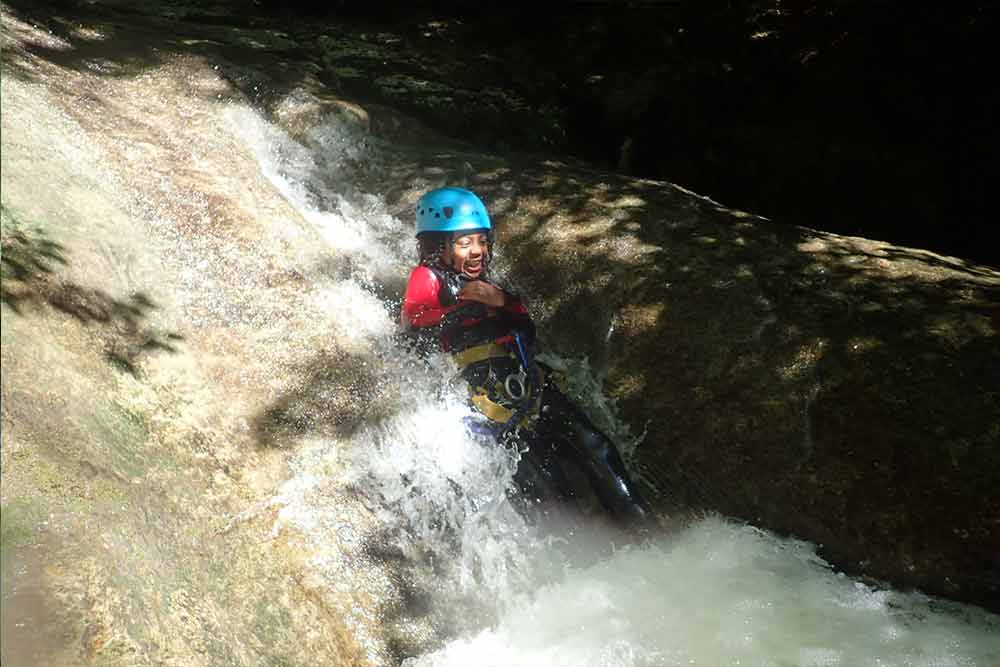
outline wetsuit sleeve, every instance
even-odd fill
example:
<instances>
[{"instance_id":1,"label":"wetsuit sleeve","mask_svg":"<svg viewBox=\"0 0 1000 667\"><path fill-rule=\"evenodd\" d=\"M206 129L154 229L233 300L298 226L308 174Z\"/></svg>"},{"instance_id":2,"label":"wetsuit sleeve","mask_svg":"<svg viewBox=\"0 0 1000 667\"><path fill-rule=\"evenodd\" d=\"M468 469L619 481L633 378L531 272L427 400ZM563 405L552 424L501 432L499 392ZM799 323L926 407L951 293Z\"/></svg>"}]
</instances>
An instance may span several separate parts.
<instances>
[{"instance_id":1,"label":"wetsuit sleeve","mask_svg":"<svg viewBox=\"0 0 1000 667\"><path fill-rule=\"evenodd\" d=\"M418 266L411 273L401 313L401 321L403 325L411 329L435 326L441 323L442 318L451 309L441 304L440 294L442 286L436 274L425 266Z\"/></svg>"}]
</instances>

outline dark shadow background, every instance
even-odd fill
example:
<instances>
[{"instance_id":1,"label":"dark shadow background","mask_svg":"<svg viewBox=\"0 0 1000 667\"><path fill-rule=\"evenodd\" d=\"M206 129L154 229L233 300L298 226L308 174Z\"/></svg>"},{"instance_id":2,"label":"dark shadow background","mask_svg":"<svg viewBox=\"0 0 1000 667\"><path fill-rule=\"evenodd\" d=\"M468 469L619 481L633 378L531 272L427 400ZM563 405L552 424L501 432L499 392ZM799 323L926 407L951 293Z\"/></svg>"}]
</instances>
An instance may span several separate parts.
<instances>
[{"instance_id":1,"label":"dark shadow background","mask_svg":"<svg viewBox=\"0 0 1000 667\"><path fill-rule=\"evenodd\" d=\"M389 105L410 112L444 133L500 153L537 152L579 158L598 168L673 182L724 203L777 221L919 247L999 266L1000 250L994 242L987 194L1000 169L994 110L1000 107L1000 88L989 64L998 11L994 2L952 2L932 6L878 1L738 0L734 1L610 2L564 5L395 4L274 0L104 2L6 2L19 14L71 40L76 48L48 56L66 65L93 66L87 55L108 46L75 38L61 12L97 17L112 27L123 72L151 65L170 53L245 52L247 42L269 57L286 57L290 67L262 87L238 67L247 56L232 59L230 77L263 105L280 98L305 76L316 76L334 93ZM417 88L386 83L395 76L421 82ZM17 61L8 58L4 70L17 74Z\"/></svg>"},{"instance_id":2,"label":"dark shadow background","mask_svg":"<svg viewBox=\"0 0 1000 667\"><path fill-rule=\"evenodd\" d=\"M351 22L390 32L411 50L452 64L445 68L415 67L429 81L491 94L496 87L510 92L533 109L534 122L525 122L518 109L477 108L474 103L435 112L414 101L411 108L440 128L497 150L556 151L637 176L668 180L739 209L788 223L930 249L993 265L1000 265L1000 251L993 242L987 191L1000 170L994 110L1000 107L997 78L988 65L999 12L994 2L912 3L857 1L605 2L567 5L449 6L423 2L390 11L377 4L263 1L260 7L286 15L313 16L316 22ZM347 82L349 92L373 94L366 82ZM492 96L482 107L497 106Z\"/></svg>"}]
</instances>

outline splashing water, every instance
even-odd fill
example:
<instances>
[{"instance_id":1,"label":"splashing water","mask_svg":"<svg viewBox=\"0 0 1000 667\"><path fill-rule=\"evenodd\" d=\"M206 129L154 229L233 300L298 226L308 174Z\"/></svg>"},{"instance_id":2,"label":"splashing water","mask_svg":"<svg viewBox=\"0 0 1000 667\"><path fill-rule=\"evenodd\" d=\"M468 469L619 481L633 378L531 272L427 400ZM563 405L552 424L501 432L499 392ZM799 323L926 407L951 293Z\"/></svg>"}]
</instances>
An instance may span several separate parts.
<instances>
[{"instance_id":1,"label":"splashing water","mask_svg":"<svg viewBox=\"0 0 1000 667\"><path fill-rule=\"evenodd\" d=\"M1000 619L979 609L874 587L834 573L809 545L715 517L700 519L668 536L616 549L600 531L554 539L516 513L507 496L518 455L472 434L465 425L471 416L453 365L446 358L418 359L395 342L395 304L378 293L405 274L411 262L410 226L388 215L378 195L363 191L360 182L378 192L382 156L373 142L336 116L297 141L247 110L232 110L232 120L260 161L262 171L313 226L341 267L320 298L336 316L337 341L362 351L387 403L352 433L300 442L289 479L276 502L282 506L275 529L288 524L307 536L320 554L311 564L328 588L355 597L343 606L374 664L400 661L411 667L456 665L623 666L708 664L799 665L1000 665ZM603 424L627 450L637 443L605 403L595 400ZM583 394L597 386L578 363L571 369ZM391 650L380 634L394 624L397 647ZM361 589L369 602L356 603Z\"/></svg>"},{"instance_id":2,"label":"splashing water","mask_svg":"<svg viewBox=\"0 0 1000 667\"><path fill-rule=\"evenodd\" d=\"M569 572L563 580L542 586L534 597L504 614L499 623L471 638L454 641L441 650L408 663L411 667L456 665L608 665L635 666L707 664L794 665L993 665L1000 654L997 619L977 610L937 602L919 595L877 590L832 572L807 543L779 539L763 531L708 517L670 539L620 551L611 558L586 569Z\"/></svg>"}]
</instances>

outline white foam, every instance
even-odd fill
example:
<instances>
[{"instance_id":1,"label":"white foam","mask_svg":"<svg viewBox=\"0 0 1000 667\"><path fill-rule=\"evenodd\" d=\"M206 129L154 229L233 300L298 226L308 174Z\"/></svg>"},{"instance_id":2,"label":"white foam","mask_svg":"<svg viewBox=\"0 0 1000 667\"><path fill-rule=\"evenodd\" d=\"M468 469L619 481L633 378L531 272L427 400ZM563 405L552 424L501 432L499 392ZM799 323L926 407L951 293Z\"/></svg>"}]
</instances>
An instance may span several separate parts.
<instances>
[{"instance_id":1,"label":"white foam","mask_svg":"<svg viewBox=\"0 0 1000 667\"><path fill-rule=\"evenodd\" d=\"M407 663L411 667L466 665L576 666L715 665L987 665L1000 664L1000 620L975 608L933 603L924 596L874 589L832 572L807 543L785 540L754 528L709 517L672 538L637 548L627 548L588 568L568 571L562 580L541 586L524 604L507 610L496 625L474 636L453 641L440 650Z\"/></svg>"}]
</instances>

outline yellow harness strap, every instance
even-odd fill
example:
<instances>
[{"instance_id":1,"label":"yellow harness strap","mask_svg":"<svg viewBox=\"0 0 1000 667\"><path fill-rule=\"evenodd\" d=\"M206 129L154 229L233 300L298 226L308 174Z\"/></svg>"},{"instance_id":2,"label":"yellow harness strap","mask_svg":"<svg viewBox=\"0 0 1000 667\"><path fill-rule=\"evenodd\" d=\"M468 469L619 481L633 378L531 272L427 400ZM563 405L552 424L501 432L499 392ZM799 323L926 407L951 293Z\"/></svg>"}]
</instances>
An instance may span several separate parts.
<instances>
[{"instance_id":1,"label":"yellow harness strap","mask_svg":"<svg viewBox=\"0 0 1000 667\"><path fill-rule=\"evenodd\" d=\"M506 423L513 417L514 411L491 400L484 394L477 394L472 397L471 400L477 409L489 419L495 422Z\"/></svg>"},{"instance_id":2,"label":"yellow harness strap","mask_svg":"<svg viewBox=\"0 0 1000 667\"><path fill-rule=\"evenodd\" d=\"M469 348L453 355L456 362L460 369L464 369L473 364L493 358L514 358L513 352L507 347L493 343L487 343ZM506 423L512 419L517 410L509 408L490 399L486 393L477 393L471 397L472 404L484 415L493 422ZM525 400L537 400L532 397Z\"/></svg>"},{"instance_id":3,"label":"yellow harness strap","mask_svg":"<svg viewBox=\"0 0 1000 667\"><path fill-rule=\"evenodd\" d=\"M454 358L459 368L463 369L472 364L492 358L510 357L511 353L506 347L493 343L488 343L472 347L455 354Z\"/></svg>"}]
</instances>

